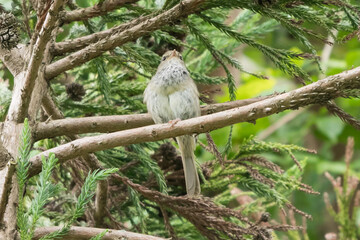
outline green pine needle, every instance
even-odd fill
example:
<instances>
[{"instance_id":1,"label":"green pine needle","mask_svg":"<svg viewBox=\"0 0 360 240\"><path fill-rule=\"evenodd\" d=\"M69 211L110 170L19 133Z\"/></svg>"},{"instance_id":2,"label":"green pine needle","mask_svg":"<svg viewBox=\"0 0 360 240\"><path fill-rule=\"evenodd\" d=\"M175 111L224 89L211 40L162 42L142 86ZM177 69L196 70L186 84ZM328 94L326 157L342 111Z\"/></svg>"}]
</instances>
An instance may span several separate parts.
<instances>
[{"instance_id":1,"label":"green pine needle","mask_svg":"<svg viewBox=\"0 0 360 240\"><path fill-rule=\"evenodd\" d=\"M101 240L109 230L107 229L105 230L99 234L91 238L90 240Z\"/></svg>"}]
</instances>

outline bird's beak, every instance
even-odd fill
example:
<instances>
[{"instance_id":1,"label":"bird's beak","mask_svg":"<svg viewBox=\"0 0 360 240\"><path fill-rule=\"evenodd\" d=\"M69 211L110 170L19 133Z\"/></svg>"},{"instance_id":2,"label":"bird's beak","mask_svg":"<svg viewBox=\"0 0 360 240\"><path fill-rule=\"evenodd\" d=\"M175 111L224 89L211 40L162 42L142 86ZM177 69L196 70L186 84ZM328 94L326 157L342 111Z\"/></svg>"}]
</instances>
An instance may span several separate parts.
<instances>
[{"instance_id":1,"label":"bird's beak","mask_svg":"<svg viewBox=\"0 0 360 240\"><path fill-rule=\"evenodd\" d=\"M170 57L175 57L176 55L176 50L174 49L171 54Z\"/></svg>"}]
</instances>

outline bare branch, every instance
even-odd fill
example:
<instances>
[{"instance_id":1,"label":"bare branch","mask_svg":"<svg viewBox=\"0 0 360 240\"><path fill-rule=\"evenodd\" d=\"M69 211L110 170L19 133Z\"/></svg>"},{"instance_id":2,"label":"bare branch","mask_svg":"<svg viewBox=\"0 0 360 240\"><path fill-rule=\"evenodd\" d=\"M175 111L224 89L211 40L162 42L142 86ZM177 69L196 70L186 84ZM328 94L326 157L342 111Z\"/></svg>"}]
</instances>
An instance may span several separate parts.
<instances>
[{"instance_id":1,"label":"bare branch","mask_svg":"<svg viewBox=\"0 0 360 240\"><path fill-rule=\"evenodd\" d=\"M7 165L4 169L0 170L0 175L1 179L0 184L0 222L3 222L4 215L7 205L10 192L11 188L13 187L12 183L12 179L15 171L15 164L11 161L11 157L12 156L8 155L7 160L9 160Z\"/></svg>"},{"instance_id":2,"label":"bare branch","mask_svg":"<svg viewBox=\"0 0 360 240\"><path fill-rule=\"evenodd\" d=\"M39 172L41 168L41 155L48 156L50 152L55 154L60 163L64 162L68 159L87 153L99 151L112 148L118 146L122 146L144 142L156 141L188 134L197 134L210 131L237 123L242 122L254 121L259 118L265 117L289 109L295 109L312 104L316 104L325 102L340 96L349 89L360 89L360 67L335 75L286 93L245 106L236 108L205 116L179 121L176 125L168 124L160 124L128 130L79 139L46 151L33 157L31 160L32 165L30 171L30 176Z\"/></svg>"},{"instance_id":3,"label":"bare branch","mask_svg":"<svg viewBox=\"0 0 360 240\"><path fill-rule=\"evenodd\" d=\"M88 61L101 55L106 51L110 50L127 42L134 40L151 32L178 19L189 15L197 10L198 6L206 0L184 0L169 10L162 13L121 32L118 32L87 47L57 61L48 66L45 73L46 79L51 79L64 72L77 66L79 66Z\"/></svg>"},{"instance_id":4,"label":"bare branch","mask_svg":"<svg viewBox=\"0 0 360 240\"><path fill-rule=\"evenodd\" d=\"M127 29L131 28L142 22L143 22L151 17L152 16L141 16L131 21L112 28L102 31L93 33L93 34L88 35L77 38L64 41L63 42L55 43L53 47L52 52L54 55L62 55L66 53L75 51L84 48L105 38L107 38L115 34L120 33Z\"/></svg>"},{"instance_id":5,"label":"bare branch","mask_svg":"<svg viewBox=\"0 0 360 240\"><path fill-rule=\"evenodd\" d=\"M24 78L21 82L21 87L16 87L13 96L20 96L20 99L16 101L12 101L10 105L9 110L8 120L13 120L19 123L23 121L27 113L28 108L30 103L32 91L35 84L35 79L37 78L39 69L43 59L45 48L50 39L52 30L55 25L60 7L64 4L64 0L55 0L50 8L43 25L40 31L39 36L36 41L25 74Z\"/></svg>"},{"instance_id":6,"label":"bare branch","mask_svg":"<svg viewBox=\"0 0 360 240\"><path fill-rule=\"evenodd\" d=\"M66 12L65 13L63 19L62 19L64 23L69 23L74 21L78 21L85 20L90 18L99 16L107 14L109 12L121 7L126 4L133 3L137 2L139 0L106 0L102 2L95 5L91 7L78 9L72 11Z\"/></svg>"},{"instance_id":7,"label":"bare branch","mask_svg":"<svg viewBox=\"0 0 360 240\"><path fill-rule=\"evenodd\" d=\"M17 226L17 220L16 216L17 208L18 196L19 196L17 179L16 174L13 174L11 182L12 184L11 189L7 189L10 191L8 195L8 200L4 215L4 217L2 220L2 231L0 231L0 239L19 239L17 236L17 231L15 231L15 230Z\"/></svg>"},{"instance_id":8,"label":"bare branch","mask_svg":"<svg viewBox=\"0 0 360 240\"><path fill-rule=\"evenodd\" d=\"M136 233L130 232L123 230L114 230L112 229L106 233L102 239L103 240L125 239L130 240L165 240L164 238L147 235ZM75 240L87 240L101 233L107 229L96 228L84 227L71 227L71 228L68 234L58 239ZM36 229L33 240L37 240L46 235L61 229L61 227L42 227Z\"/></svg>"},{"instance_id":9,"label":"bare branch","mask_svg":"<svg viewBox=\"0 0 360 240\"><path fill-rule=\"evenodd\" d=\"M19 44L15 47L10 50L0 48L0 59L11 73L14 76L18 75L22 70L23 72L24 62L24 54L25 56L28 49L25 45L21 44Z\"/></svg>"},{"instance_id":10,"label":"bare branch","mask_svg":"<svg viewBox=\"0 0 360 240\"><path fill-rule=\"evenodd\" d=\"M72 134L78 134L96 132L106 133L135 128L155 124L149 114L134 114L132 115L122 115L102 116L78 118L69 118L39 123L33 132L33 136L35 140L40 140L46 138L50 138L63 135ZM250 99L208 105L201 108L202 115L206 115L246 105L266 99L274 96L273 94L268 96L258 97ZM50 104L50 100L46 100L42 104Z\"/></svg>"},{"instance_id":11,"label":"bare branch","mask_svg":"<svg viewBox=\"0 0 360 240\"><path fill-rule=\"evenodd\" d=\"M96 195L95 206L95 211L94 215L95 225L96 227L100 227L104 226L104 218L106 215L107 211L106 211L108 196L108 181L106 180L102 180L97 183Z\"/></svg>"}]
</instances>

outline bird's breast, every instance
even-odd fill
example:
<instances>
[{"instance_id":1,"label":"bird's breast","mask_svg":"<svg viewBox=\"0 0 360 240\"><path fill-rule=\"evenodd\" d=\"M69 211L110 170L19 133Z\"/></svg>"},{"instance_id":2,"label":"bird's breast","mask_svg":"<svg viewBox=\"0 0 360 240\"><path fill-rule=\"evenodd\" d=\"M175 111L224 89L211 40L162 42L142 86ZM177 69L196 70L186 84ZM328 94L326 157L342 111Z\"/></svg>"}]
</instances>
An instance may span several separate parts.
<instances>
[{"instance_id":1,"label":"bird's breast","mask_svg":"<svg viewBox=\"0 0 360 240\"><path fill-rule=\"evenodd\" d=\"M182 67L183 66L169 64L169 65L157 72L153 79L155 84L159 87L159 89L163 94L168 95L172 93L183 89L187 87L187 83L189 80L189 74L186 68Z\"/></svg>"}]
</instances>

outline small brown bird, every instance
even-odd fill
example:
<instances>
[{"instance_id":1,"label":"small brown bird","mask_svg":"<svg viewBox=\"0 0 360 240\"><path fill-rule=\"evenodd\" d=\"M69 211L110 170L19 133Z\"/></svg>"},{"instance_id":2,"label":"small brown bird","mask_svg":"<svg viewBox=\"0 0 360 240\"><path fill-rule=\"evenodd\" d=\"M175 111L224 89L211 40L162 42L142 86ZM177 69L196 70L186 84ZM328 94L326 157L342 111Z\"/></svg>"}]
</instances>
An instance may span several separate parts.
<instances>
[{"instance_id":1,"label":"small brown bird","mask_svg":"<svg viewBox=\"0 0 360 240\"><path fill-rule=\"evenodd\" d=\"M166 123L172 120L182 120L200 116L199 94L196 86L194 82L191 78L180 53L175 50L165 53L155 75L153 76L144 93L144 101L147 105L147 108L155 123ZM196 168L194 151L196 147L196 142L194 137L189 135L185 135L176 138L180 149L184 170L187 193L190 196L197 195L201 192L199 177Z\"/></svg>"}]
</instances>

